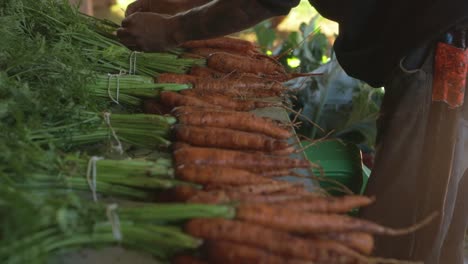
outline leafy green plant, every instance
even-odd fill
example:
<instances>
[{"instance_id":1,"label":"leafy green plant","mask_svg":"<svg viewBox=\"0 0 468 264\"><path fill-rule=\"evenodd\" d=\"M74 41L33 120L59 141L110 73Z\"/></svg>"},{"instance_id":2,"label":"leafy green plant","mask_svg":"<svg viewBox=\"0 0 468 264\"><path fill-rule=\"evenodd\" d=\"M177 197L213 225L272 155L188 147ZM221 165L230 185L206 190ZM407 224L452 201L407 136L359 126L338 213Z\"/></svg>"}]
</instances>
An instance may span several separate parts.
<instances>
[{"instance_id":1,"label":"leafy green plant","mask_svg":"<svg viewBox=\"0 0 468 264\"><path fill-rule=\"evenodd\" d=\"M259 45L263 51L277 57L281 63L291 71L306 73L318 73L323 75L315 77L301 78L288 82L297 99L293 103L296 111L301 110L304 117L299 118L303 125L297 132L309 138L316 139L327 135L339 138L360 145L361 148L373 149L376 132L375 122L377 118L383 94L383 89L375 89L358 80L349 77L343 70L335 59L329 59L334 56L332 46L328 38L320 29L320 22L323 18L316 14L308 23L302 23L297 31L291 32L285 36L271 28L271 21L265 21L254 28ZM310 120L319 125L320 128L311 124Z\"/></svg>"},{"instance_id":2,"label":"leafy green plant","mask_svg":"<svg viewBox=\"0 0 468 264\"><path fill-rule=\"evenodd\" d=\"M369 149L373 149L376 133L376 127L375 122L378 116L381 102L383 98L383 89L375 89L360 81L349 77L339 65L335 58L318 68L314 72L319 72L324 74L320 76L312 79L298 79L290 83L290 87L297 92L297 99L294 103L297 110L302 109L302 114L312 120L318 127L301 117L303 125L298 132L310 138L314 139L323 137L327 135L339 138L357 144Z\"/></svg>"},{"instance_id":3,"label":"leafy green plant","mask_svg":"<svg viewBox=\"0 0 468 264\"><path fill-rule=\"evenodd\" d=\"M291 71L302 72L309 72L315 69L319 66L323 64L325 58L329 57L331 52L331 46L326 35L320 31L319 23L322 18L318 14L307 23L302 23L297 31L290 32L286 35L282 34L271 27L271 21L269 20L263 22L254 27L254 31L256 35L258 44L264 53L269 53L276 57L285 67Z\"/></svg>"}]
</instances>

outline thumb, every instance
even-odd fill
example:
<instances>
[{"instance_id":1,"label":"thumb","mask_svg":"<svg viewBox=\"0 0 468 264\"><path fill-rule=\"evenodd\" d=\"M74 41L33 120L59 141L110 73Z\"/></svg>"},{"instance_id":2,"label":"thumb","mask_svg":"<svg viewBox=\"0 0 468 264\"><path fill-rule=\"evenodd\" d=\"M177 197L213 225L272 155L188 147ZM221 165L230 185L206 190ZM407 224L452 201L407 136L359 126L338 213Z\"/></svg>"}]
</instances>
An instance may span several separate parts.
<instances>
[{"instance_id":1,"label":"thumb","mask_svg":"<svg viewBox=\"0 0 468 264\"><path fill-rule=\"evenodd\" d=\"M135 2L134 2L128 6L125 12L125 17L127 17L136 12L138 12L142 10L143 9L141 1L137 1Z\"/></svg>"}]
</instances>

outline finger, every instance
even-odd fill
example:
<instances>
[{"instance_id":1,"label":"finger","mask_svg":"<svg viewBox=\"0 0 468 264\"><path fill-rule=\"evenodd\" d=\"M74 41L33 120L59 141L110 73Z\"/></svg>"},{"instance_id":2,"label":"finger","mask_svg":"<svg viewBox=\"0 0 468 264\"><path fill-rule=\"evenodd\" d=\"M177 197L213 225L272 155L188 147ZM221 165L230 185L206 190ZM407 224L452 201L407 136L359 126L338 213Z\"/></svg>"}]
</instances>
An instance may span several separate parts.
<instances>
[{"instance_id":1,"label":"finger","mask_svg":"<svg viewBox=\"0 0 468 264\"><path fill-rule=\"evenodd\" d=\"M138 46L133 39L129 38L122 38L124 39L120 39L120 42L129 49L132 50L138 50Z\"/></svg>"},{"instance_id":2,"label":"finger","mask_svg":"<svg viewBox=\"0 0 468 264\"><path fill-rule=\"evenodd\" d=\"M134 2L128 6L125 13L125 17L126 17L134 13L140 8L141 8L141 1L138 1Z\"/></svg>"},{"instance_id":3,"label":"finger","mask_svg":"<svg viewBox=\"0 0 468 264\"><path fill-rule=\"evenodd\" d=\"M118 28L116 32L118 38L121 39L132 38L132 35L127 29L123 28Z\"/></svg>"},{"instance_id":4,"label":"finger","mask_svg":"<svg viewBox=\"0 0 468 264\"><path fill-rule=\"evenodd\" d=\"M135 37L127 30L123 28L119 28L117 31L117 36L120 42L125 46L132 50L138 50L137 45Z\"/></svg>"},{"instance_id":5,"label":"finger","mask_svg":"<svg viewBox=\"0 0 468 264\"><path fill-rule=\"evenodd\" d=\"M121 23L122 27L126 28L127 26L128 28L131 23L130 21L131 17L130 15L129 17L127 17L124 19L123 19Z\"/></svg>"}]
</instances>

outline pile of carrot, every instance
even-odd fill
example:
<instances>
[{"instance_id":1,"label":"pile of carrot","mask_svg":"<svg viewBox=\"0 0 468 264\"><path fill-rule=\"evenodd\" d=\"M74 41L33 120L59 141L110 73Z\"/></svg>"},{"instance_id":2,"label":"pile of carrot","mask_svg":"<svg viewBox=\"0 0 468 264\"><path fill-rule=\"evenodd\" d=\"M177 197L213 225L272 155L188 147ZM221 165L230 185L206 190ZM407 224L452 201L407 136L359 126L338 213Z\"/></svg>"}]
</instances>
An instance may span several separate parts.
<instances>
[{"instance_id":1,"label":"pile of carrot","mask_svg":"<svg viewBox=\"0 0 468 264\"><path fill-rule=\"evenodd\" d=\"M146 112L164 111L176 117L179 123L173 127L173 157L176 177L185 182L194 183L201 188L185 185L172 188L158 198L164 201L209 204L233 204L237 209L235 219L194 219L186 223L185 230L188 234L205 240L203 247L195 253L191 252L175 257L172 263L269 263L329 263L386 263L370 258L374 245L374 235L402 235L413 231L428 221L410 228L397 230L380 226L375 223L348 216L351 210L372 204L373 198L357 195L349 195L341 197L326 197L310 192L302 185L280 180L279 177L295 175L294 169L311 167L310 161L289 157L297 149L288 141L293 134L291 125L255 115L249 111L259 108L283 106L281 100L264 100L268 97L280 98L286 90L280 82L292 77L275 60L260 54L250 42L229 38L220 38L203 41L193 41L184 45L187 50L187 55L207 58L207 67L197 67L192 69L190 74L162 74L157 77L159 83L186 83L192 85L192 89L181 92L162 92L159 101L146 101L145 107Z\"/></svg>"}]
</instances>

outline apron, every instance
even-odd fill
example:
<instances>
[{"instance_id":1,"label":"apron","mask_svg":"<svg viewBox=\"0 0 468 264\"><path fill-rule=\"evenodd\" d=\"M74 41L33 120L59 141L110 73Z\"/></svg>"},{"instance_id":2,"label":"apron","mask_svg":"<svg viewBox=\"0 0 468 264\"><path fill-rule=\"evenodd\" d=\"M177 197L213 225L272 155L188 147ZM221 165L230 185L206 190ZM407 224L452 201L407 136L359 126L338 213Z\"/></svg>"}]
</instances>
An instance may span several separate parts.
<instances>
[{"instance_id":1,"label":"apron","mask_svg":"<svg viewBox=\"0 0 468 264\"><path fill-rule=\"evenodd\" d=\"M434 212L439 213L436 219L423 228L409 235L394 237L376 236L375 256L405 260L423 261L427 264L463 264L463 251L465 233L468 217L468 93L464 93L466 83L460 87L467 76L467 68L468 52L443 43L439 43L431 47L421 68L414 70L406 70L402 62L386 86L386 92L379 117L375 164L365 194L376 197L376 203L360 210L360 216L386 226L397 228L410 226L422 220Z\"/></svg>"}]
</instances>

